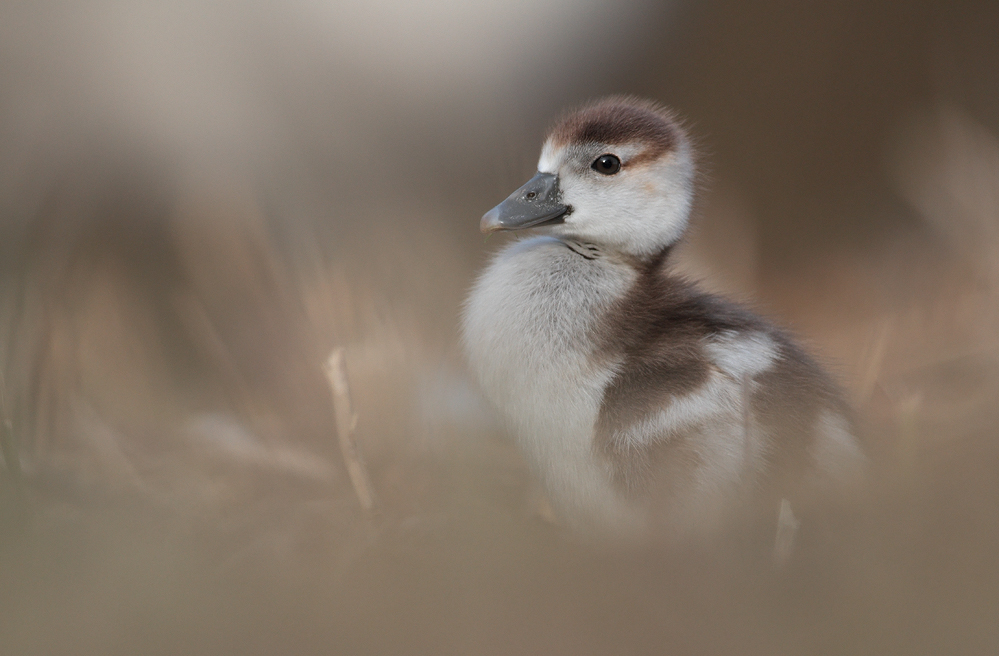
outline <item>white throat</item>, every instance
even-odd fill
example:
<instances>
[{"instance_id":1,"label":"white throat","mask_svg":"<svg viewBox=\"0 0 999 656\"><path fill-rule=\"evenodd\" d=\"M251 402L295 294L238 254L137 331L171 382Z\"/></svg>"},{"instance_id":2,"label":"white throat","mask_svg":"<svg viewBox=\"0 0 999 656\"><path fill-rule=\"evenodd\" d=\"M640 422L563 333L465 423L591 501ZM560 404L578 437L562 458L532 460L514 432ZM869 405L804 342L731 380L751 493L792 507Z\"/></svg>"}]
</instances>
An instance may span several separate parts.
<instances>
[{"instance_id":1,"label":"white throat","mask_svg":"<svg viewBox=\"0 0 999 656\"><path fill-rule=\"evenodd\" d=\"M614 375L618 362L594 363L596 321L633 286L636 275L631 268L599 256L599 249L581 242L534 237L512 243L497 254L476 283L465 309L463 337L470 362L483 388L507 419L520 447L543 479L555 505L569 517L599 517L610 527L636 520L622 503L601 460L593 457L592 435L604 388Z\"/></svg>"}]
</instances>

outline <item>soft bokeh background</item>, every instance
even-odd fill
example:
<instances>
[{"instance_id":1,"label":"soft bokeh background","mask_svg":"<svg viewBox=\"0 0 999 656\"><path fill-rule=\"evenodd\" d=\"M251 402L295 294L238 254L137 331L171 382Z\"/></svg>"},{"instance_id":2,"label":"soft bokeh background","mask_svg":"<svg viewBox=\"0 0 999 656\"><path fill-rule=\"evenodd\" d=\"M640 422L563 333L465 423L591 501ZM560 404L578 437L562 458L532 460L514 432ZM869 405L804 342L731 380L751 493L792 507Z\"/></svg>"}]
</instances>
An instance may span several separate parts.
<instances>
[{"instance_id":1,"label":"soft bokeh background","mask_svg":"<svg viewBox=\"0 0 999 656\"><path fill-rule=\"evenodd\" d=\"M734 1L370 2L37 1L0 5L0 363L4 425L0 496L0 654L310 653L543 654L675 653L993 653L999 646L999 262L999 7L993 2ZM837 373L865 424L873 479L858 499L832 503L806 519L794 558L780 570L752 554L744 534L675 550L624 554L590 549L540 517L529 474L464 371L456 329L462 296L492 248L477 232L478 217L531 174L544 130L565 108L603 93L651 96L676 108L697 140L703 171L697 221L680 264L711 287L748 300L798 331ZM332 347L344 347L362 447L378 499L377 515L362 514L338 451L330 391L321 366Z\"/></svg>"}]
</instances>

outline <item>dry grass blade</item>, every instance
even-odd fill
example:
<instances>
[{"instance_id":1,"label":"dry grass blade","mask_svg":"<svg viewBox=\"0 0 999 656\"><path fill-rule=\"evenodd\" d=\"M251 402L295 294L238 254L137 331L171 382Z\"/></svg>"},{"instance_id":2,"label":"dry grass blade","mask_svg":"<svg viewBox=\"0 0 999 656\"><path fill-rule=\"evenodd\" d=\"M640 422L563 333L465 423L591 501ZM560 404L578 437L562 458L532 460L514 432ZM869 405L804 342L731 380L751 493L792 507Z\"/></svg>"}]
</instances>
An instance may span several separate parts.
<instances>
[{"instance_id":1,"label":"dry grass blade","mask_svg":"<svg viewBox=\"0 0 999 656\"><path fill-rule=\"evenodd\" d=\"M882 373L882 369L889 341L894 329L894 316L887 316L876 326L870 339L865 349L862 375L856 396L858 403L863 404L870 401Z\"/></svg>"},{"instance_id":2,"label":"dry grass blade","mask_svg":"<svg viewBox=\"0 0 999 656\"><path fill-rule=\"evenodd\" d=\"M375 495L361 453L353 437L353 431L356 425L356 419L351 402L343 348L335 348L326 361L324 369L332 391L334 410L339 444L355 494L365 512L373 512L375 505Z\"/></svg>"},{"instance_id":3,"label":"dry grass blade","mask_svg":"<svg viewBox=\"0 0 999 656\"><path fill-rule=\"evenodd\" d=\"M10 478L16 486L19 486L22 476L19 458L13 435L11 422L4 416L0 416L0 455L2 455L6 469Z\"/></svg>"},{"instance_id":4,"label":"dry grass blade","mask_svg":"<svg viewBox=\"0 0 999 656\"><path fill-rule=\"evenodd\" d=\"M794 515L790 502L782 498L778 518L778 523L773 552L773 561L776 566L782 566L790 557L792 553L796 534L800 523Z\"/></svg>"},{"instance_id":5,"label":"dry grass blade","mask_svg":"<svg viewBox=\"0 0 999 656\"><path fill-rule=\"evenodd\" d=\"M5 379L2 372L0 372L0 456L2 456L7 474L14 486L15 491L20 491L23 477L18 446L14 436L13 424L9 417L6 400Z\"/></svg>"}]
</instances>

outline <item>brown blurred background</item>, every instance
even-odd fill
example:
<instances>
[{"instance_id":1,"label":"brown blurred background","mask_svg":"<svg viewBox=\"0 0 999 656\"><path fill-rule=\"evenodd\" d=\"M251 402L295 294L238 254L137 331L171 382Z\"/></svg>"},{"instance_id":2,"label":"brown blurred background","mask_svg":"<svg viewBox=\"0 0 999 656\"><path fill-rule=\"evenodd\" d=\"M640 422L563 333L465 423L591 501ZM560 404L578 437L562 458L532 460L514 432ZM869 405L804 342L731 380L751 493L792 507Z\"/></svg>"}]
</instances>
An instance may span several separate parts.
<instances>
[{"instance_id":1,"label":"brown blurred background","mask_svg":"<svg viewBox=\"0 0 999 656\"><path fill-rule=\"evenodd\" d=\"M304 653L347 654L994 653L999 647L999 312L999 5L993 2L591 2L587 0L480 2L147 2L43 0L0 5L0 364L4 431L0 488L0 654ZM793 560L780 571L749 554L742 536L677 550L624 555L587 548L533 512L531 478L463 369L456 329L462 297L496 242L483 243L477 219L532 173L545 127L568 107L605 93L632 93L664 101L683 115L700 151L702 188L695 226L680 265L713 288L746 299L794 329L832 366L858 408L872 462L872 482L859 498L833 503L806 522ZM358 419L356 433L379 501L375 516L362 514L340 456L324 362L332 347L343 347Z\"/></svg>"}]
</instances>

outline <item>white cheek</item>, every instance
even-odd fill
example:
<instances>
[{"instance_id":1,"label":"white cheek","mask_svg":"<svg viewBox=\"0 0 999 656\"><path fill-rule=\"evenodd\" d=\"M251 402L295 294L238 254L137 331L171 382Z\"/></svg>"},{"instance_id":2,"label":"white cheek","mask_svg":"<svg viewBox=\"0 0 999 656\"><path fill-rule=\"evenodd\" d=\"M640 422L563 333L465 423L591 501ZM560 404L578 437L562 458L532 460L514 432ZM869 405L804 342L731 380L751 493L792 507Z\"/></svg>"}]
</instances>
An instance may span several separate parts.
<instances>
[{"instance_id":1,"label":"white cheek","mask_svg":"<svg viewBox=\"0 0 999 656\"><path fill-rule=\"evenodd\" d=\"M669 221L668 213L660 211L658 193L650 193L642 180L623 178L602 180L593 178L568 181L563 186L563 201L573 207L573 213L565 224L582 237L598 242L618 246L632 252L655 250L664 227L664 221Z\"/></svg>"},{"instance_id":2,"label":"white cheek","mask_svg":"<svg viewBox=\"0 0 999 656\"><path fill-rule=\"evenodd\" d=\"M573 207L573 213L566 221L565 230L581 238L614 246L637 255L651 254L677 241L682 235L687 226L692 194L690 162L675 155L660 165L631 171L625 170L620 175L602 179L586 173L563 177L562 184L564 202Z\"/></svg>"}]
</instances>

